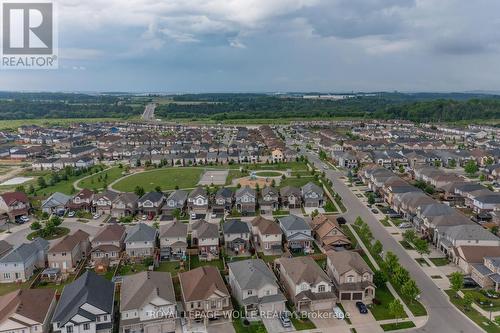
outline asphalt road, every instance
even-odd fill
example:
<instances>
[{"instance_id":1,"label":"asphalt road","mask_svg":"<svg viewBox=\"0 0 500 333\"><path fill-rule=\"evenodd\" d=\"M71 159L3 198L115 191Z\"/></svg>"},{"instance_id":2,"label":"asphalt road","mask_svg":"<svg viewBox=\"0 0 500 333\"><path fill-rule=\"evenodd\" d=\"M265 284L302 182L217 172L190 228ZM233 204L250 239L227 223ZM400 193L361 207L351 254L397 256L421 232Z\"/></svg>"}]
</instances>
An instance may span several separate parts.
<instances>
[{"instance_id":1,"label":"asphalt road","mask_svg":"<svg viewBox=\"0 0 500 333\"><path fill-rule=\"evenodd\" d=\"M154 103L149 103L151 104L147 104L144 111L142 115L142 119L147 121L151 121L155 120L154 113L156 106L156 104Z\"/></svg>"},{"instance_id":2,"label":"asphalt road","mask_svg":"<svg viewBox=\"0 0 500 333\"><path fill-rule=\"evenodd\" d=\"M342 197L344 204L348 210L344 215L349 223L353 223L355 219L359 216L369 225L373 234L374 238L380 240L384 248L384 252L391 251L397 255L402 266L404 266L415 280L421 291L421 301L425 304L429 317L428 321L423 327L412 330L412 332L447 333L454 333L461 332L466 333L483 331L473 323L450 303L447 297L424 272L420 267L407 253L389 233L375 217L370 211L350 190L343 182L340 177L344 175L340 172L329 169L325 171L327 177L332 180L335 191ZM309 160L317 166L323 165L319 158L310 153L305 153Z\"/></svg>"}]
</instances>

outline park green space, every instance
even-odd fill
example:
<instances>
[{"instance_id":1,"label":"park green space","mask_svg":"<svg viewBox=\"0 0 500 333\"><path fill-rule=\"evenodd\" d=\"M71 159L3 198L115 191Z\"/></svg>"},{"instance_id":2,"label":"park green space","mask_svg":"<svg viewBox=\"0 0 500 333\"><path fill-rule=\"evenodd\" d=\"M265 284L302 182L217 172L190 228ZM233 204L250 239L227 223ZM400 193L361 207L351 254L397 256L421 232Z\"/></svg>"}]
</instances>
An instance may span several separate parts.
<instances>
[{"instance_id":1,"label":"park green space","mask_svg":"<svg viewBox=\"0 0 500 333\"><path fill-rule=\"evenodd\" d=\"M162 190L172 190L176 188L195 188L204 170L204 168L180 167L178 168L161 168L134 174L123 178L113 185L113 189L124 192L133 192L137 185L143 187L146 192L154 190L158 186L160 186Z\"/></svg>"}]
</instances>

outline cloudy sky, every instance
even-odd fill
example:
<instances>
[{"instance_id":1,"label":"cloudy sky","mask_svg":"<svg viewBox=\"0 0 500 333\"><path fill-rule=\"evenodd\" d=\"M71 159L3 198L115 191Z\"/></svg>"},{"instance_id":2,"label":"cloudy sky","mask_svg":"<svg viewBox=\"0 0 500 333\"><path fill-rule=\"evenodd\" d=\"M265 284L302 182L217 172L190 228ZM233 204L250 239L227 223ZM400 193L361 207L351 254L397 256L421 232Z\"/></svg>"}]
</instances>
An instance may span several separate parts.
<instances>
[{"instance_id":1,"label":"cloudy sky","mask_svg":"<svg viewBox=\"0 0 500 333\"><path fill-rule=\"evenodd\" d=\"M0 90L115 91L208 92L231 91L322 91L326 92L365 91L447 91L500 90L500 1L495 0L185 0L58 0L60 69L51 71L0 71Z\"/></svg>"}]
</instances>

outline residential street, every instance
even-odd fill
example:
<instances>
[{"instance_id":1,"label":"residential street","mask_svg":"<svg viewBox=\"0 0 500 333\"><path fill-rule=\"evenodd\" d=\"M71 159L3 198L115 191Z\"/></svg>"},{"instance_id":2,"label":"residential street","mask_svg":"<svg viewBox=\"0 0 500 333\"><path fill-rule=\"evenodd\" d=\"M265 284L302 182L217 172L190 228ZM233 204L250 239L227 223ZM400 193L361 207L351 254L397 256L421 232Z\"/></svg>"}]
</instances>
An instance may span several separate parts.
<instances>
[{"instance_id":1,"label":"residential street","mask_svg":"<svg viewBox=\"0 0 500 333\"><path fill-rule=\"evenodd\" d=\"M423 327L413 330L415 332L438 332L442 333L471 332L477 332L481 329L463 315L449 302L447 297L424 272L421 268L407 253L387 231L364 204L353 194L340 178L344 175L340 172L329 169L325 171L328 178L332 180L334 189L342 198L347 211L344 215L349 223L353 223L356 217L360 216L370 227L374 237L382 242L385 252L390 251L394 252L399 258L401 264L408 270L410 274L416 281L422 292L421 296L421 300L425 305L429 315L429 320ZM308 159L317 166L324 164L319 158L310 153L304 152Z\"/></svg>"}]
</instances>

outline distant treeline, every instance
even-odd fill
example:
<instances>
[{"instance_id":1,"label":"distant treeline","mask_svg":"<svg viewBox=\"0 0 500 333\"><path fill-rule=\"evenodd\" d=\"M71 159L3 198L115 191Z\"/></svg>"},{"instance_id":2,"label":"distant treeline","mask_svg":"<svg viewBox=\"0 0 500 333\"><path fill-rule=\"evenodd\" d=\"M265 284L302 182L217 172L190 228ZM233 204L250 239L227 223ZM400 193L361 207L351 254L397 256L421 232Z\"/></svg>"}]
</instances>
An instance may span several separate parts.
<instances>
[{"instance_id":1,"label":"distant treeline","mask_svg":"<svg viewBox=\"0 0 500 333\"><path fill-rule=\"evenodd\" d=\"M325 119L337 117L372 119L403 119L418 122L438 122L468 120L477 120L500 119L500 96L475 93L420 93L408 94L407 93L376 93L368 95L358 95L356 97L340 100L301 99L299 94L277 95L240 93L189 94L166 96L177 102L197 102L195 103L168 103L159 105L156 111L156 116L166 119L210 119L216 121L235 119L321 118ZM125 118L141 114L145 104L156 96L140 97L122 94L45 93L0 92L0 120L13 119L54 118L83 118L116 117Z\"/></svg>"}]
</instances>

